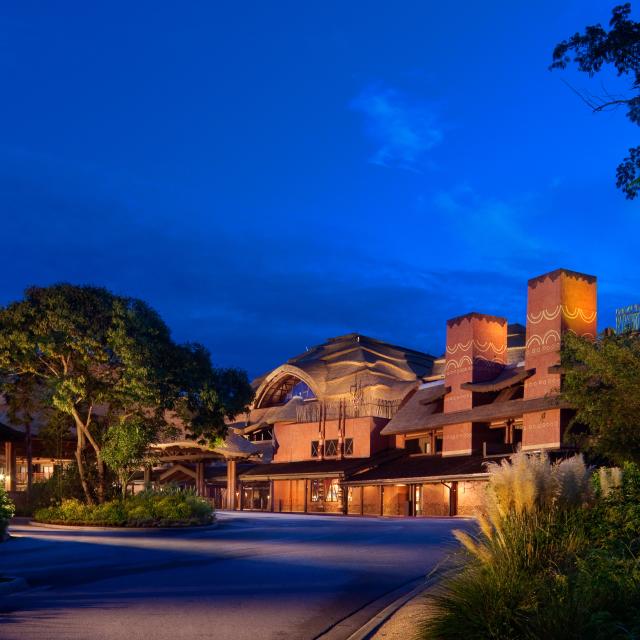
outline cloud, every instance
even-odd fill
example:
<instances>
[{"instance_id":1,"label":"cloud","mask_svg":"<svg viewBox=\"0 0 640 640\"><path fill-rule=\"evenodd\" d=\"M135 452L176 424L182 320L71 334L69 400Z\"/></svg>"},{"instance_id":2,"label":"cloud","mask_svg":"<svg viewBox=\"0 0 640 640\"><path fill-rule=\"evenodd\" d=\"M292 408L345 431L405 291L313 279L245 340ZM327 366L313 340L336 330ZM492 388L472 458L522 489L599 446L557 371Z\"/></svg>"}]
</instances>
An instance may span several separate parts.
<instances>
[{"instance_id":1,"label":"cloud","mask_svg":"<svg viewBox=\"0 0 640 640\"><path fill-rule=\"evenodd\" d=\"M366 135L378 146L375 152L370 158L370 162L381 166L398 168L420 172L425 154L439 144L443 138L442 128L438 126L434 113L427 105L413 100L408 96L393 88L377 86L370 86L351 101L350 108L364 115Z\"/></svg>"}]
</instances>

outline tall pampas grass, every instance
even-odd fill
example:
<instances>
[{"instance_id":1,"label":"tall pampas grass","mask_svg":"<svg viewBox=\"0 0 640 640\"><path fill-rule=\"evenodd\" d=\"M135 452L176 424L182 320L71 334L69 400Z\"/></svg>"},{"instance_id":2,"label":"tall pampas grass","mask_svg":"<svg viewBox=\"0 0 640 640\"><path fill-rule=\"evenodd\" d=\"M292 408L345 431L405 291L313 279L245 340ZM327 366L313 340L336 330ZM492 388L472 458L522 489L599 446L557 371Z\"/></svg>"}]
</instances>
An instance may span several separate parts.
<instances>
[{"instance_id":1,"label":"tall pampas grass","mask_svg":"<svg viewBox=\"0 0 640 640\"><path fill-rule=\"evenodd\" d=\"M523 638L542 637L531 633L531 624L535 619L539 631L548 619L537 611L537 603L550 585L562 584L564 572L574 561L586 542L580 528L573 525L578 508L591 502L592 494L590 478L591 472L580 454L552 464L547 455L518 453L498 464L493 463L488 466L489 477L482 507L477 516L479 531L475 536L461 530L453 532L463 549L460 570L445 580L433 597L434 615L423 630L425 638ZM565 636L555 636L552 628L548 638Z\"/></svg>"}]
</instances>

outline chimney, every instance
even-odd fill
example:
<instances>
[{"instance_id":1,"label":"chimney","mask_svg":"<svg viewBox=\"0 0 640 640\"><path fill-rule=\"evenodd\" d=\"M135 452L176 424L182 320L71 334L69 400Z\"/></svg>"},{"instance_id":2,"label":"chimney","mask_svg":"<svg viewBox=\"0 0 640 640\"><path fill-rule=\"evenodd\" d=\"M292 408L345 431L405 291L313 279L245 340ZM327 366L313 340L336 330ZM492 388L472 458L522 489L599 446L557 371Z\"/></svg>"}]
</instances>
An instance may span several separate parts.
<instances>
[{"instance_id":1,"label":"chimney","mask_svg":"<svg viewBox=\"0 0 640 640\"><path fill-rule=\"evenodd\" d=\"M560 364L560 352L563 335L570 331L578 335L595 339L597 334L597 318L596 277L563 269L559 269L529 280L528 289L525 362L526 369L535 368L535 374L525 381L524 399L530 400L560 393L561 375L557 369ZM562 434L567 418L559 408L524 414L523 450L546 448L559 448L562 443Z\"/></svg>"},{"instance_id":2,"label":"chimney","mask_svg":"<svg viewBox=\"0 0 640 640\"><path fill-rule=\"evenodd\" d=\"M447 321L447 340L445 364L445 385L452 389L444 398L444 412L448 413L467 410L473 408L473 392L460 388L463 383L486 381L496 377L506 364L507 337L507 319L473 312ZM468 455L478 448L479 443L474 442L472 422L450 425L446 425L443 430L443 455Z\"/></svg>"}]
</instances>

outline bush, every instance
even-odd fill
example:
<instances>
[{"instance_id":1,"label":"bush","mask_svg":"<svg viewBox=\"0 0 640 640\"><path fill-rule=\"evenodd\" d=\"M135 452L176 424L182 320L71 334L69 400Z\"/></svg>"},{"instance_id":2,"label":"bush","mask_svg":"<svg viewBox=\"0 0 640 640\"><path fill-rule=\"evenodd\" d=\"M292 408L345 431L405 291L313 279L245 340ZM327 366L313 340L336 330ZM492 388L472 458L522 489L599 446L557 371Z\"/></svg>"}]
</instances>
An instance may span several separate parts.
<instances>
[{"instance_id":1,"label":"bush","mask_svg":"<svg viewBox=\"0 0 640 640\"><path fill-rule=\"evenodd\" d=\"M579 456L551 466L547 458L518 454L513 460L491 468L483 514L479 516L481 532L475 537L460 532L456 534L463 546L456 571L445 579L433 599L435 614L422 628L423 637L432 639L467 638L523 639L636 638L640 630L640 569L637 550L640 531L640 472L626 468L620 488L607 481L606 493L598 481L593 492L588 470Z\"/></svg>"},{"instance_id":2,"label":"bush","mask_svg":"<svg viewBox=\"0 0 640 640\"><path fill-rule=\"evenodd\" d=\"M97 505L87 505L75 498L63 500L61 504L36 510L34 518L37 522L73 525L131 527L158 527L202 525L211 523L214 518L213 508L207 501L197 496L194 492L169 488L162 491L147 490L124 499L116 499Z\"/></svg>"},{"instance_id":3,"label":"bush","mask_svg":"<svg viewBox=\"0 0 640 640\"><path fill-rule=\"evenodd\" d=\"M4 487L0 486L0 543L6 538L8 525L10 520L13 516L15 511L15 508L13 503L5 491Z\"/></svg>"}]
</instances>

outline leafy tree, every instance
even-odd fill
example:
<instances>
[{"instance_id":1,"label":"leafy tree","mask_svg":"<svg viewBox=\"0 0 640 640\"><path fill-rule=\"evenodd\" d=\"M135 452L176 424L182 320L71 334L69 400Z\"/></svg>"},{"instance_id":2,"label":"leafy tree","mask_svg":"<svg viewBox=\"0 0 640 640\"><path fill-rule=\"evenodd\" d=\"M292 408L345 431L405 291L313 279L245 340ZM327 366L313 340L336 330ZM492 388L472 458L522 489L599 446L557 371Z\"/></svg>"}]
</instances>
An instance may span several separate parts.
<instances>
[{"instance_id":1,"label":"leafy tree","mask_svg":"<svg viewBox=\"0 0 640 640\"><path fill-rule=\"evenodd\" d=\"M640 335L632 333L605 335L593 342L570 333L565 338L562 354L562 365L565 372L562 390L563 396L577 410L569 435L588 451L607 458L618 465L627 462L640 463Z\"/></svg>"},{"instance_id":2,"label":"leafy tree","mask_svg":"<svg viewBox=\"0 0 640 640\"><path fill-rule=\"evenodd\" d=\"M25 291L25 299L0 310L0 369L6 380L23 381L25 385L34 381L45 391L38 397L43 409L55 409L72 417L76 433L76 462L86 501L93 503L93 493L86 467L85 450L90 451L95 461L98 479L95 489L99 503L104 501L106 486L106 462L126 469L139 462L143 436L147 445L159 438L168 425L167 417L172 411L197 426L197 437L206 442L219 438L224 430L224 422L213 418L228 414L235 398L251 398L241 377L235 379L236 388L218 393L215 385L230 378L227 374L216 374L206 350L198 345L178 346L172 341L169 330L158 314L142 301L114 295L104 288L59 284L47 288L34 287ZM125 461L127 451L131 458Z\"/></svg>"},{"instance_id":3,"label":"leafy tree","mask_svg":"<svg viewBox=\"0 0 640 640\"><path fill-rule=\"evenodd\" d=\"M151 425L137 416L129 418L122 418L109 428L104 441L102 455L107 466L117 475L123 498L126 498L126 489L136 471L146 464L150 464L153 460L148 453L149 445L157 434Z\"/></svg>"},{"instance_id":4,"label":"leafy tree","mask_svg":"<svg viewBox=\"0 0 640 640\"><path fill-rule=\"evenodd\" d=\"M640 125L640 23L630 20L631 5L627 3L613 8L609 32L599 24L586 27L583 34L578 33L558 44L554 49L551 69L565 69L572 61L570 54L573 51L573 61L579 70L592 76L601 71L604 65L613 65L618 76L631 76L631 96L613 96L609 95L599 98L581 96L595 112L621 107L626 108L627 118L636 125ZM628 155L617 168L617 187L623 191L628 199L635 199L640 191L640 146L629 148Z\"/></svg>"}]
</instances>

